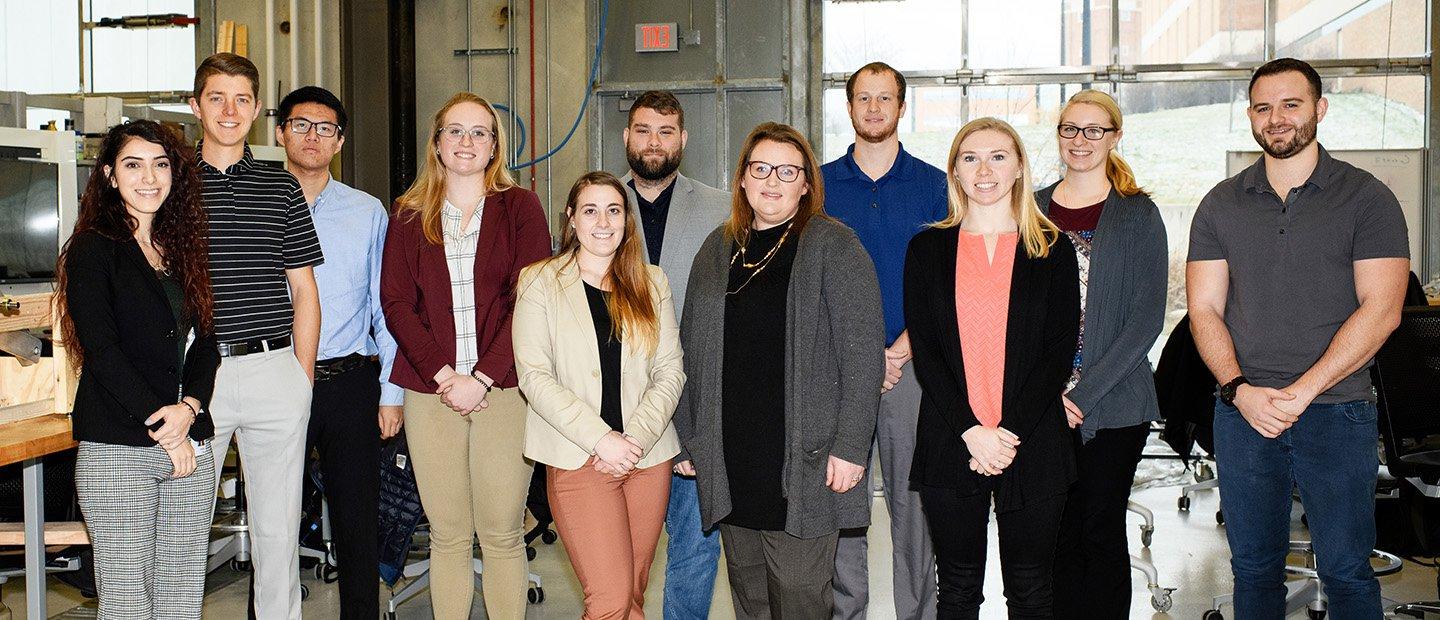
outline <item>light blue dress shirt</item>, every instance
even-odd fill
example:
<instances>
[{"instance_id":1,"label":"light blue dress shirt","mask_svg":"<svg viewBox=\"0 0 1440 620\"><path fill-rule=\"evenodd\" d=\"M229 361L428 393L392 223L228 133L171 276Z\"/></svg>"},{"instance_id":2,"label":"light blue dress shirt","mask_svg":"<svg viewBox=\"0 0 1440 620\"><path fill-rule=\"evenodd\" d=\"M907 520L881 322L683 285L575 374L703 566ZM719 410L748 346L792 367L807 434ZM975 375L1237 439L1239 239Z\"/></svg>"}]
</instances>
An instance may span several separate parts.
<instances>
[{"instance_id":1,"label":"light blue dress shirt","mask_svg":"<svg viewBox=\"0 0 1440 620\"><path fill-rule=\"evenodd\" d=\"M387 330L381 306L379 292L383 247L388 225L388 214L377 198L348 186L332 178L311 206L311 214L326 261L313 270L320 295L322 321L317 359L334 359L357 353L379 356L381 367L381 390L380 405L403 405L403 389L388 382L397 350L396 342Z\"/></svg>"}]
</instances>

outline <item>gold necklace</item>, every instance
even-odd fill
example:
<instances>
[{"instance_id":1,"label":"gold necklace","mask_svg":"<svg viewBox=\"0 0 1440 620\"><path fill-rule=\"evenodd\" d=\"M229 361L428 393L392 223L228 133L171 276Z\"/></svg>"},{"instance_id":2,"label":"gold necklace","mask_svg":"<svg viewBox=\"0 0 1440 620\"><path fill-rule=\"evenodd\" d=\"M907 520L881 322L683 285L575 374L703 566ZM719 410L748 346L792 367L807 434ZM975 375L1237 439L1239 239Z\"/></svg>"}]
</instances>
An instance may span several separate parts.
<instances>
[{"instance_id":1,"label":"gold necklace","mask_svg":"<svg viewBox=\"0 0 1440 620\"><path fill-rule=\"evenodd\" d=\"M742 268L754 269L745 281L733 291L727 290L725 294L730 295L737 294L742 290L760 273L770 264L777 253L786 240L793 224L793 219L786 227L776 244L758 261L753 264L741 261ZM746 246L741 246L732 257L729 265L733 267L736 261L744 257Z\"/></svg>"}]
</instances>

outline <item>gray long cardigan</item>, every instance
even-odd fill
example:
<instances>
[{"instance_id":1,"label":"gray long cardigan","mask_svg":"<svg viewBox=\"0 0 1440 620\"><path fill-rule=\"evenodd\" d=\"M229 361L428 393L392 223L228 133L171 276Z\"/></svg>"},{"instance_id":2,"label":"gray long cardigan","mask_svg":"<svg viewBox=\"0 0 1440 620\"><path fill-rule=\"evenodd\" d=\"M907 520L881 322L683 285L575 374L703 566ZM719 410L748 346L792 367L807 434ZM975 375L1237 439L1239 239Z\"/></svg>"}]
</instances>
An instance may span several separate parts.
<instances>
[{"instance_id":1,"label":"gray long cardigan","mask_svg":"<svg viewBox=\"0 0 1440 620\"><path fill-rule=\"evenodd\" d=\"M789 285L786 310L785 441L782 486L788 505L785 532L800 538L814 538L844 529L869 525L870 499L866 484L839 495L824 485L829 455L867 466L884 373L885 334L878 281L871 259L851 229L828 217L817 215L808 222L799 237ZM730 513L732 506L723 446L722 416L725 302L732 245L721 227L710 234L696 255L690 275L681 336L688 379L674 420L684 449L676 461L691 459L696 467L702 522L708 530Z\"/></svg>"},{"instance_id":2,"label":"gray long cardigan","mask_svg":"<svg viewBox=\"0 0 1440 620\"><path fill-rule=\"evenodd\" d=\"M1068 395L1085 415L1081 430L1087 441L1097 430L1130 426L1160 419L1152 371L1147 355L1163 328L1168 282L1168 249L1166 233L1158 208L1150 198L1142 194L1124 197L1112 189L1106 200L1092 242L1084 315L1083 356L1080 380ZM1057 183L1036 193L1040 209L1047 212Z\"/></svg>"}]
</instances>

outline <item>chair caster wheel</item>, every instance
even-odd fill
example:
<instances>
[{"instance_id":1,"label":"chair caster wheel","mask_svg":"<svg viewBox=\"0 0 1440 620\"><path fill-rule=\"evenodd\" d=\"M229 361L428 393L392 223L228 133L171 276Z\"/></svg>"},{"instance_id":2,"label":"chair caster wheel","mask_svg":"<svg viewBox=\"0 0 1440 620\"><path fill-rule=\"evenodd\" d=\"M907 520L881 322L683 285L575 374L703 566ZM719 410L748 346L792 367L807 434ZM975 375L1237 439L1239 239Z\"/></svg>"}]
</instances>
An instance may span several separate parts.
<instances>
[{"instance_id":1,"label":"chair caster wheel","mask_svg":"<svg viewBox=\"0 0 1440 620\"><path fill-rule=\"evenodd\" d=\"M1215 520L1218 525L1224 525L1225 521L1223 511L1217 510L1215 514Z\"/></svg>"},{"instance_id":2,"label":"chair caster wheel","mask_svg":"<svg viewBox=\"0 0 1440 620\"><path fill-rule=\"evenodd\" d=\"M545 597L543 588L538 586L529 588L527 595L527 599L530 604L538 604L543 603Z\"/></svg>"},{"instance_id":3,"label":"chair caster wheel","mask_svg":"<svg viewBox=\"0 0 1440 620\"><path fill-rule=\"evenodd\" d=\"M535 560L537 554L536 550L532 547L526 547L526 554L527 560L531 561Z\"/></svg>"},{"instance_id":4,"label":"chair caster wheel","mask_svg":"<svg viewBox=\"0 0 1440 620\"><path fill-rule=\"evenodd\" d=\"M1218 610L1213 609L1205 612L1202 617L1202 620L1224 620L1223 614Z\"/></svg>"},{"instance_id":5,"label":"chair caster wheel","mask_svg":"<svg viewBox=\"0 0 1440 620\"><path fill-rule=\"evenodd\" d=\"M1159 612L1168 612L1173 606L1173 600L1170 594L1167 593L1162 596L1158 597L1152 595L1151 604L1154 609Z\"/></svg>"},{"instance_id":6,"label":"chair caster wheel","mask_svg":"<svg viewBox=\"0 0 1440 620\"><path fill-rule=\"evenodd\" d=\"M300 587L301 593L301 597L302 601L307 600L310 594L308 586L302 583Z\"/></svg>"},{"instance_id":7,"label":"chair caster wheel","mask_svg":"<svg viewBox=\"0 0 1440 620\"><path fill-rule=\"evenodd\" d=\"M547 544L554 544L558 539L558 534L554 530L546 529L541 533L540 537L543 543Z\"/></svg>"},{"instance_id":8,"label":"chair caster wheel","mask_svg":"<svg viewBox=\"0 0 1440 620\"><path fill-rule=\"evenodd\" d=\"M396 620L397 616L395 612L388 611L384 613L384 620Z\"/></svg>"},{"instance_id":9,"label":"chair caster wheel","mask_svg":"<svg viewBox=\"0 0 1440 620\"><path fill-rule=\"evenodd\" d=\"M232 571L239 572L249 572L251 569L251 563L248 561L244 561L237 559L231 559L229 563L229 567Z\"/></svg>"},{"instance_id":10,"label":"chair caster wheel","mask_svg":"<svg viewBox=\"0 0 1440 620\"><path fill-rule=\"evenodd\" d=\"M1326 610L1306 609L1307 617L1311 620L1323 620L1327 614Z\"/></svg>"},{"instance_id":11,"label":"chair caster wheel","mask_svg":"<svg viewBox=\"0 0 1440 620\"><path fill-rule=\"evenodd\" d=\"M1191 503L1189 496L1182 496L1178 499L1177 504L1178 510L1182 512L1189 512Z\"/></svg>"},{"instance_id":12,"label":"chair caster wheel","mask_svg":"<svg viewBox=\"0 0 1440 620\"><path fill-rule=\"evenodd\" d=\"M323 567L320 578L325 583L334 583L338 581L339 575L338 567L332 564L326 563Z\"/></svg>"}]
</instances>

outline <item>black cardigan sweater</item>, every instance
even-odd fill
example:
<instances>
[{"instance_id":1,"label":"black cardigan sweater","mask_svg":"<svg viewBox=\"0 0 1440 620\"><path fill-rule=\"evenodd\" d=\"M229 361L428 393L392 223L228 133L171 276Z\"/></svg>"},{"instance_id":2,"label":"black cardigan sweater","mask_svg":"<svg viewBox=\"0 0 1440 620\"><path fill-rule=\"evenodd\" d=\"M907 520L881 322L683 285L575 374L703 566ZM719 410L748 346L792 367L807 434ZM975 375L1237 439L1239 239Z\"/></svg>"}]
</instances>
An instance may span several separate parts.
<instances>
[{"instance_id":1,"label":"black cardigan sweater","mask_svg":"<svg viewBox=\"0 0 1440 620\"><path fill-rule=\"evenodd\" d=\"M1022 243L1016 251L1011 281L1000 424L1021 438L1014 461L998 476L990 479L969 469L969 451L960 435L978 423L969 402L956 317L955 284L958 228L930 228L919 233L910 241L904 272L904 310L914 358L912 366L922 390L915 451L910 480L913 484L953 489L965 496L995 490L997 512L1022 508L1027 501L1064 493L1075 477L1073 447L1061 400L1076 349L1080 307L1076 256L1067 236L1061 235L1044 258L1029 258Z\"/></svg>"},{"instance_id":2,"label":"black cardigan sweater","mask_svg":"<svg viewBox=\"0 0 1440 620\"><path fill-rule=\"evenodd\" d=\"M180 333L161 283L134 239L112 240L92 231L73 235L65 257L67 309L75 325L75 337L83 348L84 358L73 410L73 437L77 440L142 447L156 445L143 422L161 407L179 402L180 389L203 404L188 434L195 441L211 438L215 432L208 408L220 359L215 334L199 334L188 350L183 368L177 368L177 351L185 335Z\"/></svg>"}]
</instances>

